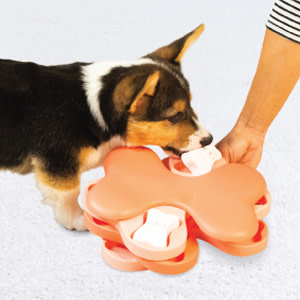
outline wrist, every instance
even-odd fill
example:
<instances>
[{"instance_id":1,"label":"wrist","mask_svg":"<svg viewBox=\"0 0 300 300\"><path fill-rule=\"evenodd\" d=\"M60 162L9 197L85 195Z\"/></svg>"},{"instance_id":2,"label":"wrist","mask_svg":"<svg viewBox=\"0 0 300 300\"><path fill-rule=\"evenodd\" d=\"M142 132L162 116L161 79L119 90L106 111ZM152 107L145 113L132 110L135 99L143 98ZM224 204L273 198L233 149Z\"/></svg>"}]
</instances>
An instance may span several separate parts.
<instances>
[{"instance_id":1,"label":"wrist","mask_svg":"<svg viewBox=\"0 0 300 300\"><path fill-rule=\"evenodd\" d=\"M238 119L233 129L233 130L241 132L248 135L249 136L264 140L266 133L269 127L258 120L255 120L251 118L245 118L242 114Z\"/></svg>"}]
</instances>

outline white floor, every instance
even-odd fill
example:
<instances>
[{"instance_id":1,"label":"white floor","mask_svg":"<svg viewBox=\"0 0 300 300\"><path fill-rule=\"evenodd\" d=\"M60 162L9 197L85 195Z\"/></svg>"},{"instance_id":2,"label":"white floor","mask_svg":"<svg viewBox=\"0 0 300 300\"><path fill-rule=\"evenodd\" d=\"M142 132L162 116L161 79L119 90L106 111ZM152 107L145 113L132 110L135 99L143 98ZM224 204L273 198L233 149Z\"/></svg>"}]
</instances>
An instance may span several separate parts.
<instances>
[{"instance_id":1,"label":"white floor","mask_svg":"<svg viewBox=\"0 0 300 300\"><path fill-rule=\"evenodd\" d=\"M262 253L251 257L231 257L200 241L200 252L198 264L190 271L178 276L163 276L149 271L134 273L115 271L105 264L100 253L101 240L92 234L67 231L54 222L51 209L41 204L41 196L35 185L32 175L22 177L8 172L0 172L0 299L6 300L61 299L131 299L273 299L300 300L300 199L300 153L300 88L299 83L286 105L270 129L266 139L263 158L259 168L266 179L273 198L272 211L266 219L270 232L268 248ZM265 28L265 23L273 4L273 0L240 1L236 0L220 1L213 0L169 1L152 0L147 2L135 0L119 1L66 0L38 1L0 0L0 57L49 64L115 59L135 59L182 36L203 22L206 26L206 31L196 44L190 49L183 61L183 70L190 82L194 97L193 104L202 122L214 135L216 142L226 134L233 125L245 100L257 63ZM82 187L93 179L104 175L101 169L85 174Z\"/></svg>"}]
</instances>

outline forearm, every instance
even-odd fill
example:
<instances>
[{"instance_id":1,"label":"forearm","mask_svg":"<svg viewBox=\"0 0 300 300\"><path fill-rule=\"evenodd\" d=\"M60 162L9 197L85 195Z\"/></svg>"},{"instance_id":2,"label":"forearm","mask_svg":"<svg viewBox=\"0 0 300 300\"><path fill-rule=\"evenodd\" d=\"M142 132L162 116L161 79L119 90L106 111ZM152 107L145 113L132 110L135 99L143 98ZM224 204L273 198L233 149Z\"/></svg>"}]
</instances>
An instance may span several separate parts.
<instances>
[{"instance_id":1,"label":"forearm","mask_svg":"<svg viewBox=\"0 0 300 300\"><path fill-rule=\"evenodd\" d=\"M267 29L258 66L243 109L240 115L236 125L239 129L246 129L253 132L253 134L263 136L266 134L268 128L283 106L298 80L300 75L300 44L289 40Z\"/></svg>"}]
</instances>

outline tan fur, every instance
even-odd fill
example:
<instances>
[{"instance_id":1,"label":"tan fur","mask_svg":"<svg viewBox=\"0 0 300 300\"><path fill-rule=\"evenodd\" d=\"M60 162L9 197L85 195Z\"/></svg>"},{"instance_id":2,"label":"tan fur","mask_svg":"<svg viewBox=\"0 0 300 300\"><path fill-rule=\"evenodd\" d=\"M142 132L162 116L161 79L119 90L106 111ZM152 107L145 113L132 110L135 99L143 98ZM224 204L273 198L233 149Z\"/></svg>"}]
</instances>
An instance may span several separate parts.
<instances>
[{"instance_id":1,"label":"tan fur","mask_svg":"<svg viewBox=\"0 0 300 300\"><path fill-rule=\"evenodd\" d=\"M188 137L194 133L195 129L192 125L188 123L172 124L166 120L154 122L141 121L137 121L133 118L129 118L127 128L126 140L129 144L134 146L147 144L152 145L158 145L164 148L165 146L173 147L179 149L186 147L188 145L189 141Z\"/></svg>"},{"instance_id":2,"label":"tan fur","mask_svg":"<svg viewBox=\"0 0 300 300\"><path fill-rule=\"evenodd\" d=\"M153 96L155 92L155 89L159 79L159 72L157 71L148 77L143 87L134 100L131 105L129 111L132 114L138 113L145 110L145 103L149 98L144 96Z\"/></svg>"},{"instance_id":3,"label":"tan fur","mask_svg":"<svg viewBox=\"0 0 300 300\"><path fill-rule=\"evenodd\" d=\"M182 100L178 100L166 111L165 116L165 118L167 118L171 117L175 115L179 112L184 112L186 108L186 101Z\"/></svg>"},{"instance_id":4,"label":"tan fur","mask_svg":"<svg viewBox=\"0 0 300 300\"><path fill-rule=\"evenodd\" d=\"M117 147L124 146L125 146L125 141L119 136L117 136L106 142L102 144L97 148L91 147L86 147L81 149L78 155L78 159L80 166L80 173L95 168L102 166L104 161L105 156L112 150Z\"/></svg>"},{"instance_id":5,"label":"tan fur","mask_svg":"<svg viewBox=\"0 0 300 300\"><path fill-rule=\"evenodd\" d=\"M34 171L36 176L36 180L50 187L60 191L65 191L76 188L79 184L80 181L79 174L75 174L71 177L63 177L53 176L46 171L43 162L35 158L33 159Z\"/></svg>"},{"instance_id":6,"label":"tan fur","mask_svg":"<svg viewBox=\"0 0 300 300\"><path fill-rule=\"evenodd\" d=\"M183 112L186 108L186 101L184 100L176 100L178 101L174 102L173 106L176 111L179 112Z\"/></svg>"},{"instance_id":7,"label":"tan fur","mask_svg":"<svg viewBox=\"0 0 300 300\"><path fill-rule=\"evenodd\" d=\"M181 50L179 54L176 58L175 60L176 62L180 62L183 56L186 52L189 47L195 42L202 33L204 30L204 24L200 25L186 41L183 48Z\"/></svg>"},{"instance_id":8,"label":"tan fur","mask_svg":"<svg viewBox=\"0 0 300 300\"><path fill-rule=\"evenodd\" d=\"M96 149L93 147L85 147L81 149L78 155L78 160L80 167L80 173L95 167L101 165L101 150L99 149L100 147ZM102 145L102 149L104 146L105 145Z\"/></svg>"}]
</instances>

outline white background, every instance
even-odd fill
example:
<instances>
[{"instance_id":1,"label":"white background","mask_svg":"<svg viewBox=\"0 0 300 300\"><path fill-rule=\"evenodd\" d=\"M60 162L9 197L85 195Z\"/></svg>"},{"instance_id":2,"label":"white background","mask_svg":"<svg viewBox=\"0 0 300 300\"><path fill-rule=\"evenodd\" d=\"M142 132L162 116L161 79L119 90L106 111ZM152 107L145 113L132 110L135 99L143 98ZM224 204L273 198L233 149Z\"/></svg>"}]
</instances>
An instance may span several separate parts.
<instances>
[{"instance_id":1,"label":"white background","mask_svg":"<svg viewBox=\"0 0 300 300\"><path fill-rule=\"evenodd\" d=\"M139 299L286 299L293 300L300 299L300 220L300 154L300 90L298 84L284 108L270 128L265 143L263 159L259 167L267 181L273 200L271 212L266 219L270 231L268 248L263 252L251 257L232 257L201 241L198 264L188 272L175 276L165 276L148 271L136 273L116 271L105 264L100 253L101 239L90 233L71 232L64 229L53 220L51 209L41 204L41 194L35 187L33 175L22 176L0 171L0 299L83 299ZM234 124L242 107L255 71L265 30L265 23L273 4L273 0L240 1L236 0L220 1L213 0L173 1L150 0L105 1L101 0L4 1L0 0L0 57L25 61L33 61L45 65L86 61L138 58L184 35L202 23L206 25L205 32L187 53L183 60L183 70L190 83L194 98L193 105L201 121L213 134L216 142L226 135ZM82 187L91 180L104 174L101 168L83 176Z\"/></svg>"}]
</instances>

